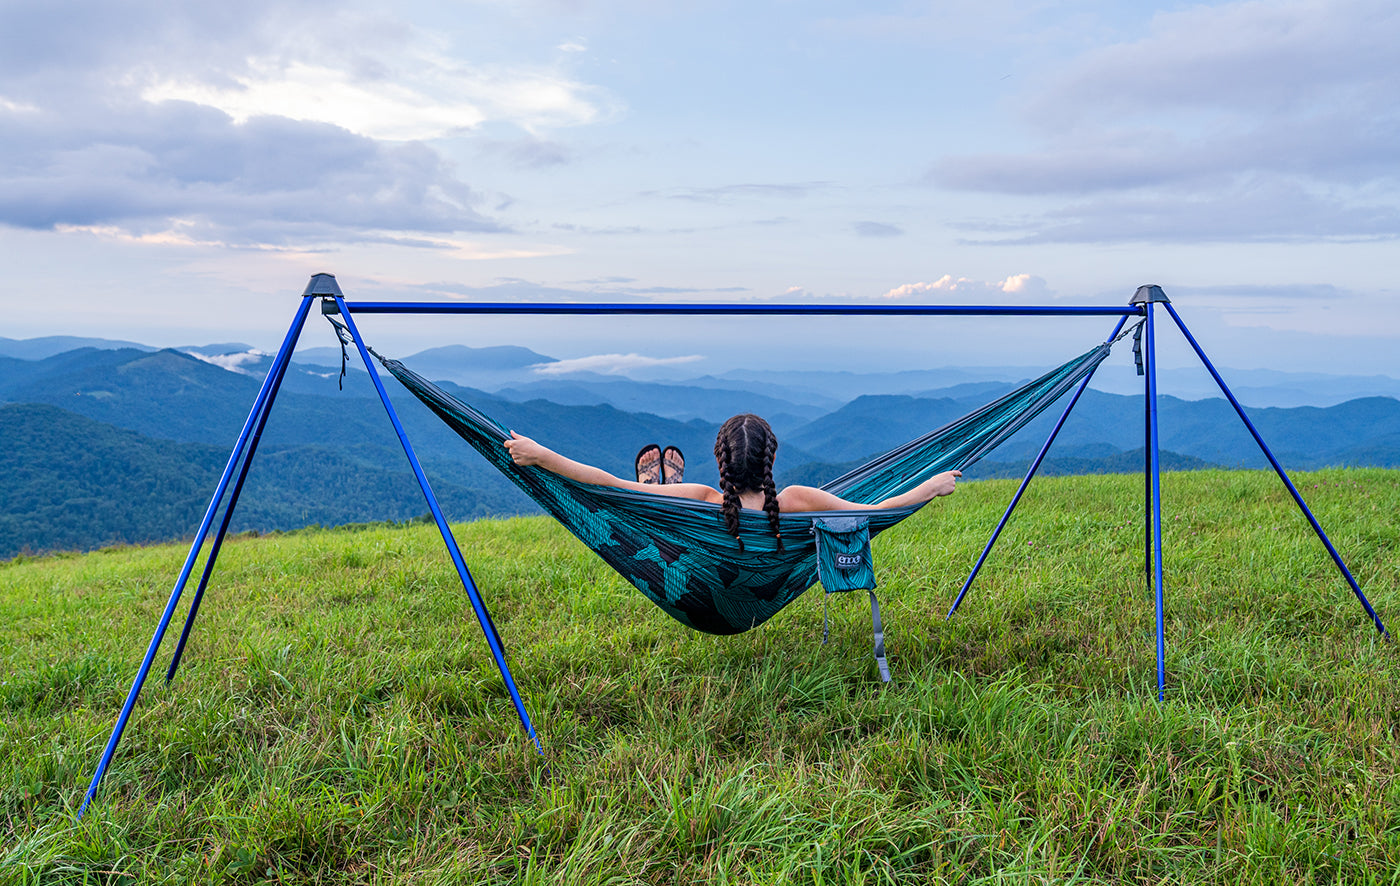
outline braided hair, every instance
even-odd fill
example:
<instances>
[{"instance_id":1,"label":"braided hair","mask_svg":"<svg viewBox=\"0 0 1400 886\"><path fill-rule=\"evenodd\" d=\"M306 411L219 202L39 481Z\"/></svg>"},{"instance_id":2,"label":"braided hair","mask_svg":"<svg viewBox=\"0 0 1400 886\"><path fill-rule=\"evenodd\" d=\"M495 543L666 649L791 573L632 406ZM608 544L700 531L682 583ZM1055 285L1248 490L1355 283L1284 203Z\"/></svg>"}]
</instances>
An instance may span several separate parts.
<instances>
[{"instance_id":1,"label":"braided hair","mask_svg":"<svg viewBox=\"0 0 1400 886\"><path fill-rule=\"evenodd\" d=\"M714 451L719 471L719 486L723 495L722 512L728 532L738 540L741 552L744 546L740 533L739 513L741 509L740 493L761 490L764 496L763 509L767 514L780 553L783 547L779 521L779 506L772 472L778 444L777 438L765 420L754 414L741 414L732 417L722 425L717 435Z\"/></svg>"}]
</instances>

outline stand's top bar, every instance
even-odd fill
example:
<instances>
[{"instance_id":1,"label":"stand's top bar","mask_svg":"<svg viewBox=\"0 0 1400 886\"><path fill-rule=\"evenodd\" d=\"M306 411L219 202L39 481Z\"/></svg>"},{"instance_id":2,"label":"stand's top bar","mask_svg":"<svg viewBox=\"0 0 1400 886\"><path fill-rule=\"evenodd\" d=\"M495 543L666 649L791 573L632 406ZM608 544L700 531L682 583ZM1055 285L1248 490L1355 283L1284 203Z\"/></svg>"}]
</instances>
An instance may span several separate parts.
<instances>
[{"instance_id":1,"label":"stand's top bar","mask_svg":"<svg viewBox=\"0 0 1400 886\"><path fill-rule=\"evenodd\" d=\"M540 303L426 302L359 302L345 301L345 308L353 314L538 314L571 315L785 315L907 316L928 315L959 316L1129 316L1142 314L1144 310L1139 304L1119 307L1103 306L975 306L953 305L887 305L853 304L837 305L802 304L702 304Z\"/></svg>"}]
</instances>

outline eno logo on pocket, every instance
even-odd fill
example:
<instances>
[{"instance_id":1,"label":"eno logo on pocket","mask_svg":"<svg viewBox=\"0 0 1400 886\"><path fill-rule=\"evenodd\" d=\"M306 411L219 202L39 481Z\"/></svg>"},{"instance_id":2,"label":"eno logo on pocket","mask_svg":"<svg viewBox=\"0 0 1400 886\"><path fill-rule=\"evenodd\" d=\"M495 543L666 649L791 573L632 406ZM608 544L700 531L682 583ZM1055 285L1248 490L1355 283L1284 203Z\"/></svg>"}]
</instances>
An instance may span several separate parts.
<instances>
[{"instance_id":1,"label":"eno logo on pocket","mask_svg":"<svg viewBox=\"0 0 1400 886\"><path fill-rule=\"evenodd\" d=\"M836 567L847 570L859 568L863 562L863 557L859 554L840 554L835 557Z\"/></svg>"}]
</instances>

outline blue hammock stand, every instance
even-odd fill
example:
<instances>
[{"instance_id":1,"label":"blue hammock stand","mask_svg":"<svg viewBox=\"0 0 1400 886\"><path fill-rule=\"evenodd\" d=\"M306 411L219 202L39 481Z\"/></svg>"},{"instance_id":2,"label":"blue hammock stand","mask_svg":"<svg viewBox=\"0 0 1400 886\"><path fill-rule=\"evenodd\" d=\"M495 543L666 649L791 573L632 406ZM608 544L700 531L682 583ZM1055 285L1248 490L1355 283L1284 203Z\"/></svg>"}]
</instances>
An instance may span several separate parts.
<instances>
[{"instance_id":1,"label":"blue hammock stand","mask_svg":"<svg viewBox=\"0 0 1400 886\"><path fill-rule=\"evenodd\" d=\"M316 274L309 280L288 332L275 357L236 442L95 771L77 816L81 818L97 793L203 547L213 532L213 540L166 676L168 683L175 675L269 415L311 308L318 300L324 313L341 315L402 446L485 637L524 730L539 752L544 753L508 665L504 644L472 576L355 323L355 314L427 314L777 316L997 316L1118 317L1108 341L1117 338L1130 318L1141 318L1135 350L1145 382L1144 568L1155 593L1158 700L1164 699L1166 685L1161 500L1155 360L1156 307L1164 308L1228 400L1299 507L1380 634L1388 640L1388 631L1291 480L1159 286L1141 286L1126 307L1080 306L1020 306L731 304L627 304L418 302L347 302L332 274ZM951 617L957 610L1068 417L1092 379L1093 368L1077 385L1069 402L1029 468L947 615Z\"/></svg>"}]
</instances>

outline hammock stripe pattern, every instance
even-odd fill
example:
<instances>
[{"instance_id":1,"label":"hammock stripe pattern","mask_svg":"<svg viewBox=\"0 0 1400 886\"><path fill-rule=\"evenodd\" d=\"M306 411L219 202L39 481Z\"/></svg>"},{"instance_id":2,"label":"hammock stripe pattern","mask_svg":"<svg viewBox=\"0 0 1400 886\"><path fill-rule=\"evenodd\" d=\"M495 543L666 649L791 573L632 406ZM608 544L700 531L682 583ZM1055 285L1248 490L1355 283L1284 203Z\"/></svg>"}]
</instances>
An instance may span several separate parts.
<instances>
[{"instance_id":1,"label":"hammock stripe pattern","mask_svg":"<svg viewBox=\"0 0 1400 886\"><path fill-rule=\"evenodd\" d=\"M385 368L481 455L668 615L696 630L721 635L740 633L763 623L817 582L817 554L811 521L833 513L807 512L779 516L785 550L779 552L763 511L743 511L740 518L744 549L726 531L718 504L581 483L533 466L516 466L502 444L510 435L497 421L451 395L397 361L379 357ZM962 418L913 440L821 487L855 503L875 503L910 489L939 472L968 467L1020 429L1053 402L1089 375L1110 352L1105 343ZM864 511L872 536L912 515L917 507Z\"/></svg>"}]
</instances>

